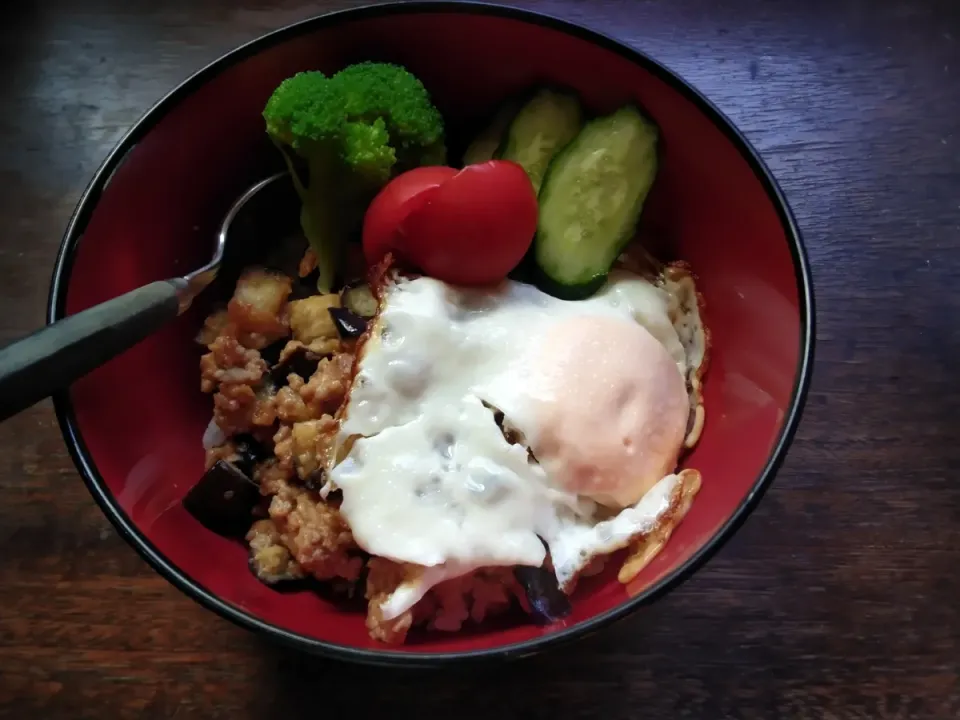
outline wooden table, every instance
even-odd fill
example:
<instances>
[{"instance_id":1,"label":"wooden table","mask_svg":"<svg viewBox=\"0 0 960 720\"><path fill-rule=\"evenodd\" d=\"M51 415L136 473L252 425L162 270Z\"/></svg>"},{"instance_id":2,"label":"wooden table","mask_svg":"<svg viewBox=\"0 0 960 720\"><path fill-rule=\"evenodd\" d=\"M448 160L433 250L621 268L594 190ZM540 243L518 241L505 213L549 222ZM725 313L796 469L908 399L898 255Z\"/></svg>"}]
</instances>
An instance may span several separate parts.
<instances>
[{"instance_id":1,"label":"wooden table","mask_svg":"<svg viewBox=\"0 0 960 720\"><path fill-rule=\"evenodd\" d=\"M154 574L111 528L79 482L47 402L0 426L0 716L15 718L340 718L403 712L467 718L708 718L960 718L960 237L960 4L955 0L799 0L761 3L750 0L533 0L521 4L590 25L645 49L700 87L743 129L771 166L794 208L809 248L818 299L818 348L813 386L794 446L771 492L732 542L687 584L639 616L574 647L482 675L437 677L342 666L285 653L203 610ZM155 3L124 0L25 0L12 5L0 28L0 341L37 328L43 318L49 276L63 229L82 188L112 145L155 100L201 65L264 31L348 2L177 0Z\"/></svg>"}]
</instances>

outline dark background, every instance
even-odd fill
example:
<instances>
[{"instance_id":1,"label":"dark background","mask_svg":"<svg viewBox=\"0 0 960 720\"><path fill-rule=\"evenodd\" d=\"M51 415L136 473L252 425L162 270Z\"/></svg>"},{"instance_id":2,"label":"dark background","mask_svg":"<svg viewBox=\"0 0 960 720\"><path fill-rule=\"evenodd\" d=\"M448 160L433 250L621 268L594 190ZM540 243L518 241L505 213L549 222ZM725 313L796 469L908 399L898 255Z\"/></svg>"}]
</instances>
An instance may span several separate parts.
<instances>
[{"instance_id":1,"label":"dark background","mask_svg":"<svg viewBox=\"0 0 960 720\"><path fill-rule=\"evenodd\" d=\"M960 361L960 2L955 1L537 0L516 3L587 24L653 54L702 90L747 133L782 185L806 238L817 292L818 344L813 384L799 433L773 488L737 536L695 577L655 606L587 641L523 663L464 675L427 675L347 667L287 654L203 610L156 576L114 532L83 488L61 440L48 402L0 426L0 716L15 718L347 718L404 713L467 718L705 718L888 719L960 717ZM151 104L199 67L266 30L351 2L66 0L8 4L0 28L0 342L22 335L42 324L49 277L63 229L83 187L111 147Z\"/></svg>"}]
</instances>

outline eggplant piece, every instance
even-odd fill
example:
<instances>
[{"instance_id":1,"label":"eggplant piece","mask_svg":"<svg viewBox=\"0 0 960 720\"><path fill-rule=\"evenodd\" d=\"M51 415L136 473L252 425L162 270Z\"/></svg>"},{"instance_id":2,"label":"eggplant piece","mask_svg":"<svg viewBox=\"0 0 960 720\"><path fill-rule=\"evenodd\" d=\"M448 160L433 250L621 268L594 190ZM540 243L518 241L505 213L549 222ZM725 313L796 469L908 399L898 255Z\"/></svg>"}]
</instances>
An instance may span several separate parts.
<instances>
[{"instance_id":1,"label":"eggplant piece","mask_svg":"<svg viewBox=\"0 0 960 720\"><path fill-rule=\"evenodd\" d=\"M236 458L232 461L234 466L249 478L253 478L255 465L268 459L273 455L266 447L250 434L234 435L233 442L236 452Z\"/></svg>"},{"instance_id":2,"label":"eggplant piece","mask_svg":"<svg viewBox=\"0 0 960 720\"><path fill-rule=\"evenodd\" d=\"M260 356L268 366L272 366L279 362L279 359L284 348L288 342L288 338L283 338L271 344L260 350Z\"/></svg>"},{"instance_id":3,"label":"eggplant piece","mask_svg":"<svg viewBox=\"0 0 960 720\"><path fill-rule=\"evenodd\" d=\"M337 331L342 339L354 339L359 337L367 330L367 320L346 308L338 307L332 307L328 309Z\"/></svg>"},{"instance_id":4,"label":"eggplant piece","mask_svg":"<svg viewBox=\"0 0 960 720\"><path fill-rule=\"evenodd\" d=\"M326 480L326 474L324 468L318 468L317 470L309 474L302 482L303 487L308 491L319 492L325 484Z\"/></svg>"},{"instance_id":5,"label":"eggplant piece","mask_svg":"<svg viewBox=\"0 0 960 720\"><path fill-rule=\"evenodd\" d=\"M530 607L532 617L540 624L547 624L558 621L569 615L572 609L569 599L560 589L555 575L547 567L516 566L513 571L517 580L523 588Z\"/></svg>"},{"instance_id":6,"label":"eggplant piece","mask_svg":"<svg viewBox=\"0 0 960 720\"><path fill-rule=\"evenodd\" d=\"M253 519L253 513L260 500L260 493L258 485L233 464L219 459L202 477L198 483L183 497L182 506L203 526L221 536L242 539L249 529Z\"/></svg>"},{"instance_id":7,"label":"eggplant piece","mask_svg":"<svg viewBox=\"0 0 960 720\"><path fill-rule=\"evenodd\" d=\"M293 351L283 362L279 362L270 369L270 378L279 387L286 386L288 374L295 374L306 380L310 378L316 370L323 356L310 350L309 348L302 346Z\"/></svg>"},{"instance_id":8,"label":"eggplant piece","mask_svg":"<svg viewBox=\"0 0 960 720\"><path fill-rule=\"evenodd\" d=\"M341 292L341 302L342 306L359 316L365 318L371 318L376 315L378 308L378 303L370 288L366 283L345 287Z\"/></svg>"}]
</instances>

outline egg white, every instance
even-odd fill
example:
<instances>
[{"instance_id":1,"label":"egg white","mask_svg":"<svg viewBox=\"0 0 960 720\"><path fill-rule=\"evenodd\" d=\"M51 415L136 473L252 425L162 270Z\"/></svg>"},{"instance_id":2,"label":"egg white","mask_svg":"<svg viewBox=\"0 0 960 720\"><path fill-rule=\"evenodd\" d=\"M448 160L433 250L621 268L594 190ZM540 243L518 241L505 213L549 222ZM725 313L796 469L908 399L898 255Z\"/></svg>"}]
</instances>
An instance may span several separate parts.
<instances>
[{"instance_id":1,"label":"egg white","mask_svg":"<svg viewBox=\"0 0 960 720\"><path fill-rule=\"evenodd\" d=\"M511 281L483 290L456 288L430 278L394 279L378 290L382 302L370 337L362 348L353 385L339 425L337 462L329 469L327 491L338 488L343 494L341 510L361 548L416 569L381 607L386 620L410 609L433 585L484 566L543 565L548 551L560 588L569 591L592 560L626 546L656 528L674 504L683 485L681 474L664 477L636 504L615 514L554 485L523 444L508 441L495 420L495 410L509 408L503 426L524 431L525 378L537 368L523 367L523 352L554 323L578 315L630 318L648 330L673 358L691 393L692 419L700 407L699 381L707 345L691 275L681 273L657 283L622 270L615 270L602 290L587 300L563 301L544 294L532 286Z\"/></svg>"}]
</instances>

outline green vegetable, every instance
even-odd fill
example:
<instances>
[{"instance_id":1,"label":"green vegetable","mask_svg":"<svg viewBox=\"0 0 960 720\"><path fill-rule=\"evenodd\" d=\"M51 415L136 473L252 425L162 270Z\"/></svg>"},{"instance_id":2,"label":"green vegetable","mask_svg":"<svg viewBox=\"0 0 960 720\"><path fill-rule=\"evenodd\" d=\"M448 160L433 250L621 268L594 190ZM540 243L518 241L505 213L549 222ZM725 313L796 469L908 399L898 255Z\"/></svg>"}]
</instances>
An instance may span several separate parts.
<instances>
[{"instance_id":1,"label":"green vegetable","mask_svg":"<svg viewBox=\"0 0 960 720\"><path fill-rule=\"evenodd\" d=\"M579 99L575 94L565 91L544 87L536 90L511 121L496 152L496 157L516 162L524 168L530 178L536 192L540 191L543 177L553 157L575 137L581 129L583 113Z\"/></svg>"},{"instance_id":2,"label":"green vegetable","mask_svg":"<svg viewBox=\"0 0 960 720\"><path fill-rule=\"evenodd\" d=\"M492 160L501 143L503 135L519 108L519 103L515 99L502 104L483 131L473 140L463 155L463 165L478 164Z\"/></svg>"},{"instance_id":3,"label":"green vegetable","mask_svg":"<svg viewBox=\"0 0 960 720\"><path fill-rule=\"evenodd\" d=\"M404 68L394 64L366 62L350 66L329 77L318 71L302 72L284 81L273 93L263 112L268 134L283 153L301 200L301 227L318 257L319 291L330 292L337 274L344 240L359 227L368 201L395 175L421 165L446 164L443 120L422 83ZM306 161L308 177L301 177L296 171L292 154Z\"/></svg>"},{"instance_id":4,"label":"green vegetable","mask_svg":"<svg viewBox=\"0 0 960 720\"><path fill-rule=\"evenodd\" d=\"M541 287L552 294L569 299L586 297L596 291L603 283L613 263L633 236L646 199L657 173L658 127L633 106L626 106L611 114L589 122L571 143L554 158L547 171L539 197L539 222L533 250Z\"/></svg>"}]
</instances>

